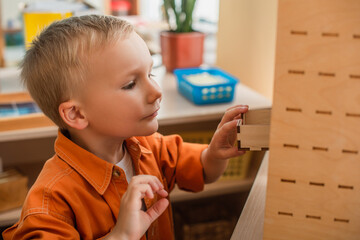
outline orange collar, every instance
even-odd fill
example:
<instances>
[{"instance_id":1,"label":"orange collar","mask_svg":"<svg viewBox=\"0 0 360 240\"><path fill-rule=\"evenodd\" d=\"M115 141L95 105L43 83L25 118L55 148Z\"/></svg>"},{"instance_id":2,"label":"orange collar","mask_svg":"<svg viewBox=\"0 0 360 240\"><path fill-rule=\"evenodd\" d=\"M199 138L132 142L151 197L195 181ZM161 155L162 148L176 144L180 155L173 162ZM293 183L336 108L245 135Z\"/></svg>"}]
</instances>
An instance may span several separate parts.
<instances>
[{"instance_id":1,"label":"orange collar","mask_svg":"<svg viewBox=\"0 0 360 240\"><path fill-rule=\"evenodd\" d=\"M69 165L83 177L90 184L94 187L98 193L102 195L106 190L110 183L113 171L115 165L108 162L98 157L92 153L82 148L73 142L68 138L59 130L58 132L58 136L55 142L55 152L58 157L64 161ZM139 161L142 154L151 154L152 152L148 149L140 145L139 141L134 137L133 137L126 140L126 145L129 153L133 161L136 174L139 174Z\"/></svg>"}]
</instances>

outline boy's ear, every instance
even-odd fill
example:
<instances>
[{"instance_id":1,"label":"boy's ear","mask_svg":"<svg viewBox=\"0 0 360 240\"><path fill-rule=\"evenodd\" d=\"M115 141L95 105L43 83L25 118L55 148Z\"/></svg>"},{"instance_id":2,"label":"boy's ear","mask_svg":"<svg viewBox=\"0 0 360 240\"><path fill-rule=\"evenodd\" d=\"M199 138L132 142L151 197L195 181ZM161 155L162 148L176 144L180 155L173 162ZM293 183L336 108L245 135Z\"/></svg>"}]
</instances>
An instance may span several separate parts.
<instances>
[{"instance_id":1,"label":"boy's ear","mask_svg":"<svg viewBox=\"0 0 360 240\"><path fill-rule=\"evenodd\" d=\"M75 129L81 130L86 128L88 126L88 122L87 119L78 106L75 101L69 100L69 101L61 103L58 108L60 116L67 125Z\"/></svg>"}]
</instances>

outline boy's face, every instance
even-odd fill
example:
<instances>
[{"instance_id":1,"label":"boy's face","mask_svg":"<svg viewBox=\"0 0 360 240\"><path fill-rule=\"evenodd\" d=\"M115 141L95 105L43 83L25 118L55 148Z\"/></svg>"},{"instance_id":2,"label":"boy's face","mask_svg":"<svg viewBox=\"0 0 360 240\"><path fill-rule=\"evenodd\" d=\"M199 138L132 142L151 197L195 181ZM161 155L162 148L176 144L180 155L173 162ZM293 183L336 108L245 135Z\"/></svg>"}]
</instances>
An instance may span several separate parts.
<instances>
[{"instance_id":1,"label":"boy's face","mask_svg":"<svg viewBox=\"0 0 360 240\"><path fill-rule=\"evenodd\" d=\"M107 137L124 138L149 135L157 131L158 127L156 116L159 109L162 94L158 85L151 77L152 63L152 59L148 49L145 43L134 31L128 38L119 41L115 44L111 44L98 51L89 60L89 69L87 82L80 99L81 106L89 123L88 129L101 136Z\"/></svg>"}]
</instances>

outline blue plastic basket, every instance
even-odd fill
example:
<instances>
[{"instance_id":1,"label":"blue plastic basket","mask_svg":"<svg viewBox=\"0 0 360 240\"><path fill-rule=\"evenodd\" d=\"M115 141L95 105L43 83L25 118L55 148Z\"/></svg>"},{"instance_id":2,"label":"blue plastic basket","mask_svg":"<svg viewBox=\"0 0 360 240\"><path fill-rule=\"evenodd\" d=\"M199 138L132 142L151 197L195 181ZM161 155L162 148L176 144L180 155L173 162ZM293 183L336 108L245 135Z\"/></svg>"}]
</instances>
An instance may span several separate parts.
<instances>
[{"instance_id":1,"label":"blue plastic basket","mask_svg":"<svg viewBox=\"0 0 360 240\"><path fill-rule=\"evenodd\" d=\"M216 68L188 68L184 69L175 69L174 73L178 81L178 91L185 97L189 100L198 105L230 102L233 100L235 89L235 87L239 80L233 76L220 69ZM209 85L196 85L188 81L187 77L191 75L201 74L205 72L213 76L219 76L225 82Z\"/></svg>"}]
</instances>

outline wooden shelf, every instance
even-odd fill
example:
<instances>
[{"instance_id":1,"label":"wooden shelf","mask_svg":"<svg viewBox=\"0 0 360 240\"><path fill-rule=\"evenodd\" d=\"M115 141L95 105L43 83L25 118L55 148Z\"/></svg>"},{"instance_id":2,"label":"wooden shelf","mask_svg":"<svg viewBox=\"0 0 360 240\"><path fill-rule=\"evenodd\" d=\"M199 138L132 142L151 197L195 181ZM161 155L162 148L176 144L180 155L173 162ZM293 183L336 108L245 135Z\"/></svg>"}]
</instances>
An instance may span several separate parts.
<instances>
[{"instance_id":1,"label":"wooden shelf","mask_svg":"<svg viewBox=\"0 0 360 240\"><path fill-rule=\"evenodd\" d=\"M21 212L21 208L17 208L1 213L0 214L0 226L8 226L13 224L17 222L20 217Z\"/></svg>"},{"instance_id":2,"label":"wooden shelf","mask_svg":"<svg viewBox=\"0 0 360 240\"><path fill-rule=\"evenodd\" d=\"M180 189L176 187L171 193L170 196L171 202L177 202L204 198L226 194L230 193L247 191L250 190L254 179L252 178L249 178L241 180L220 180L214 183L206 185L203 191L198 193L187 192ZM6 212L0 213L0 226L6 226L11 225L17 222L20 217L21 212L21 208L17 208Z\"/></svg>"},{"instance_id":3,"label":"wooden shelf","mask_svg":"<svg viewBox=\"0 0 360 240\"><path fill-rule=\"evenodd\" d=\"M220 180L214 183L205 185L205 187L203 191L196 193L183 191L176 187L174 189L170 194L171 202L177 202L197 199L210 197L237 192L241 192L250 190L253 182L253 178L248 178L241 180Z\"/></svg>"}]
</instances>

